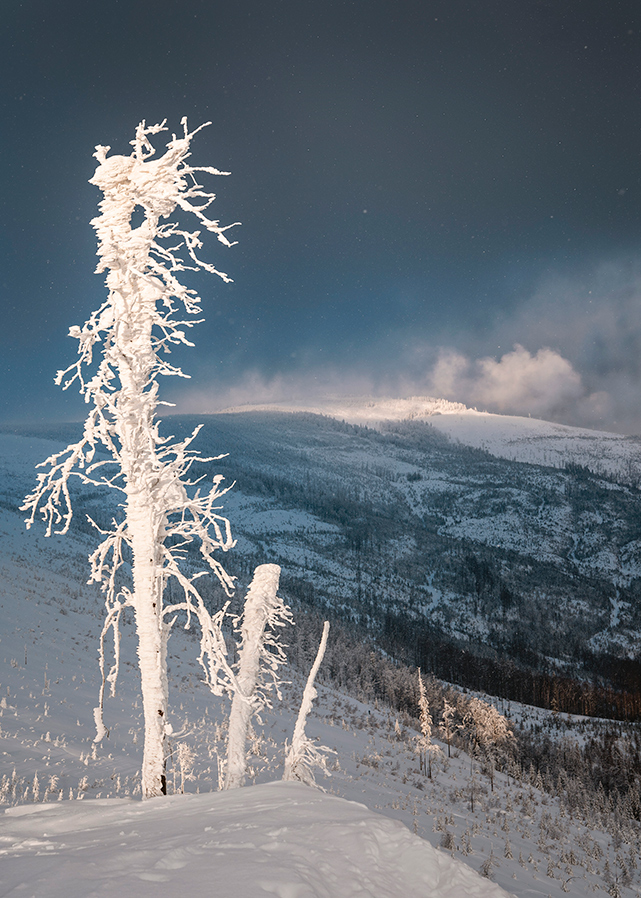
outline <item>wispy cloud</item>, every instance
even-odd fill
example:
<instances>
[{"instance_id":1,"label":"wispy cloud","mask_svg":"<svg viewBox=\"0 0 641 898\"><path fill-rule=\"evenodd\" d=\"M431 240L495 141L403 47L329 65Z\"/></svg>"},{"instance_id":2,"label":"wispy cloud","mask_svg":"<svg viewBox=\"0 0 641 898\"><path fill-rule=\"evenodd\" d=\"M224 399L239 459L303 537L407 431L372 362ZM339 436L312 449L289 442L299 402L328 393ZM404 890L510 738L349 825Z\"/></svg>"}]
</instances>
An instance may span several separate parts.
<instances>
[{"instance_id":1,"label":"wispy cloud","mask_svg":"<svg viewBox=\"0 0 641 898\"><path fill-rule=\"evenodd\" d=\"M439 397L453 399L504 413L549 417L556 415L584 398L585 392L580 377L568 360L550 348L541 348L534 355L517 343L511 352L506 353L498 359L487 357L473 361L460 354L443 352L434 367L429 378L430 392Z\"/></svg>"},{"instance_id":2,"label":"wispy cloud","mask_svg":"<svg viewBox=\"0 0 641 898\"><path fill-rule=\"evenodd\" d=\"M377 391L376 383L370 376L335 368L324 367L267 377L257 370L247 372L233 384L218 383L214 382L204 387L183 389L176 399L176 411L183 413L208 413L236 406L305 399L312 401L330 396L342 397L347 396L374 395Z\"/></svg>"}]
</instances>

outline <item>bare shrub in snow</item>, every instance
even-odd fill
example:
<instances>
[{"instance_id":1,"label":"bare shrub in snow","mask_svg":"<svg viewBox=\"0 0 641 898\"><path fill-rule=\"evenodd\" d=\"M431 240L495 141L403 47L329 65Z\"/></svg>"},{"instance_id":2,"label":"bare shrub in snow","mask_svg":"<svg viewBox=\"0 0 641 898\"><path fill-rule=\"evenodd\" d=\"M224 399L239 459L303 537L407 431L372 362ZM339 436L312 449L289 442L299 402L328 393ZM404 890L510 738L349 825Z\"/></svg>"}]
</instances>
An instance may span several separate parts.
<instances>
[{"instance_id":1,"label":"bare shrub in snow","mask_svg":"<svg viewBox=\"0 0 641 898\"><path fill-rule=\"evenodd\" d=\"M124 608L133 608L138 637L138 653L145 722L142 797L152 797L165 792L165 736L169 733L166 664L167 639L179 612L198 621L202 634L200 660L211 687L220 693L219 670L226 665L220 627L221 613L211 616L198 593L195 576L184 573L180 561L188 544L197 545L206 570L213 572L229 595L233 582L214 554L234 546L228 521L220 515L220 500L226 491L218 474L208 487L195 486L189 471L200 458L191 447L198 430L185 440L160 437L157 416L160 376L186 376L166 358L173 347L189 343L186 334L201 310L199 297L177 279L181 271L203 269L228 281L229 277L198 257L201 230L188 231L168 219L176 209L194 215L200 225L229 247L224 228L207 214L214 197L197 182L200 174L226 174L209 167L199 168L188 165L192 137L183 118L183 135L173 136L158 159L149 138L165 130L164 124L138 126L130 156L108 155L110 147L96 147L97 169L91 181L103 191L99 216L92 221L98 237L98 273L105 272L109 297L82 327L72 326L69 334L79 342L79 361L57 374L56 382L66 389L75 382L91 407L81 439L42 463L37 486L24 503L29 528L38 514L44 520L47 534L68 532L73 513L70 492L72 480L119 490L124 494L123 514L110 531L99 530L103 540L91 556L91 580L102 584L107 612L99 643L103 683L96 712L97 741L107 734L102 715L105 683L114 689L119 665L119 624ZM115 658L107 674L105 666L105 637L112 632ZM170 577L181 587L179 599L166 599L165 587ZM121 585L122 562L132 559L132 584ZM132 215L141 209L145 220L133 228ZM95 371L89 367L99 346L102 356Z\"/></svg>"},{"instance_id":2,"label":"bare shrub in snow","mask_svg":"<svg viewBox=\"0 0 641 898\"><path fill-rule=\"evenodd\" d=\"M193 764L196 757L194 750L186 742L180 742L177 747L176 752L180 776L180 792L184 794L185 788L185 782L195 778L193 774ZM174 792L177 792L176 788L175 767L174 770Z\"/></svg>"},{"instance_id":3,"label":"bare shrub in snow","mask_svg":"<svg viewBox=\"0 0 641 898\"><path fill-rule=\"evenodd\" d=\"M452 852L456 850L456 842L455 837L453 833L449 831L445 831L442 836L440 842L440 847L444 849Z\"/></svg>"}]
</instances>

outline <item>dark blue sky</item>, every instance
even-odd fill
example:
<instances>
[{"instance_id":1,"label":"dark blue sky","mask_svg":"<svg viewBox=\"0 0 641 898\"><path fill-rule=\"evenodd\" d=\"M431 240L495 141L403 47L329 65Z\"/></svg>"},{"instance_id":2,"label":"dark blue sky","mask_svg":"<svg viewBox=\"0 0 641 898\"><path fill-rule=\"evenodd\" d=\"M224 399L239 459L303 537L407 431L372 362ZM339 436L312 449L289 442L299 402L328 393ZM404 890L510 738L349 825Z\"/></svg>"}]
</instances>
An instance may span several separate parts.
<instances>
[{"instance_id":1,"label":"dark blue sky","mask_svg":"<svg viewBox=\"0 0 641 898\"><path fill-rule=\"evenodd\" d=\"M365 0L353 2L290 0L171 0L6 0L0 46L2 197L0 245L2 421L82 417L83 403L53 385L53 373L75 359L75 342L66 337L69 325L81 323L106 295L101 277L94 276L95 240L90 224L100 195L90 184L96 143L126 153L137 122L167 120L175 131L186 114L191 126L213 121L195 140L193 161L232 171L232 177L216 180L217 218L243 221L231 251L211 241L208 256L235 279L231 286L204 275L198 282L208 320L194 332L196 348L180 358L193 381L165 386L183 410L208 411L234 402L323 393L438 394L489 408L641 433L641 10L636 2L593 2L589 0Z\"/></svg>"}]
</instances>

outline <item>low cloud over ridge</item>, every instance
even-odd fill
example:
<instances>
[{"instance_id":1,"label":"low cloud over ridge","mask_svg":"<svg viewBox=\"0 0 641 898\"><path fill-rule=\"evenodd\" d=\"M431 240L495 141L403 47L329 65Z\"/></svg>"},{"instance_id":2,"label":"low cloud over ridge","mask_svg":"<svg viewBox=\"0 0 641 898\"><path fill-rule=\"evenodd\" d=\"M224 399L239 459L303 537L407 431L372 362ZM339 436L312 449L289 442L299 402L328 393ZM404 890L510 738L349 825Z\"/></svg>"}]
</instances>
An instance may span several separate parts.
<instances>
[{"instance_id":1,"label":"low cloud over ridge","mask_svg":"<svg viewBox=\"0 0 641 898\"><path fill-rule=\"evenodd\" d=\"M293 400L307 400L311 403L321 398L357 396L400 397L415 395L425 395L462 402L469 406L500 413L538 417L568 423L593 424L607 405L607 394L588 395L580 375L568 360L553 349L543 348L532 354L519 343L511 351L498 358L486 357L474 360L454 351L441 350L437 360L427 375L421 379L401 378L383 380L338 370L320 370L298 374L279 375L267 380L256 371L246 374L241 381L225 389L197 389L182 395L177 411L208 412L232 406Z\"/></svg>"},{"instance_id":2,"label":"low cloud over ridge","mask_svg":"<svg viewBox=\"0 0 641 898\"><path fill-rule=\"evenodd\" d=\"M563 423L631 434L641 434L641 256L626 260L614 260L577 273L563 275L550 271L531 294L517 302L511 312L478 329L470 325L435 334L430 341L404 327L354 345L354 351L319 365L317 356L297 352L295 362L289 361L280 372L268 377L259 367L242 373L232 383L218 381L206 375L197 379L206 386L183 389L176 397L180 410L205 412L240 404L329 397L365 396L384 397L433 396L500 413L533 416Z\"/></svg>"},{"instance_id":3,"label":"low cloud over ridge","mask_svg":"<svg viewBox=\"0 0 641 898\"><path fill-rule=\"evenodd\" d=\"M585 392L580 377L569 361L550 348L541 348L534 355L517 343L512 350L498 359L487 357L473 361L456 352L442 352L429 377L430 392L437 396L456 400L502 413L529 415L537 417L555 417L585 399Z\"/></svg>"}]
</instances>

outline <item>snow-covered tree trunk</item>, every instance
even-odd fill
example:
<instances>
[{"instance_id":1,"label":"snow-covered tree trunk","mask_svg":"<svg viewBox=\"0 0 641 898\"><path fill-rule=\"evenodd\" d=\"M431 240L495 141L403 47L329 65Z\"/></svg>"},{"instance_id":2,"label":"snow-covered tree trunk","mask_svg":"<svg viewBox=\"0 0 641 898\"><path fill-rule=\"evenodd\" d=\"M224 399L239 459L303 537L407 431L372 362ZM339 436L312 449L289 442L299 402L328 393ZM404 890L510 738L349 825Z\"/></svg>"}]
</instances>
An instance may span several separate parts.
<instances>
[{"instance_id":1,"label":"snow-covered tree trunk","mask_svg":"<svg viewBox=\"0 0 641 898\"><path fill-rule=\"evenodd\" d=\"M167 717L168 693L166 656L169 627L163 622L162 608L163 578L158 536L154 531L151 510L140 501L140 495L128 496L127 514L132 532L133 576L133 594L132 599L138 643L137 652L140 671L145 733L142 770L142 785L144 797L153 797L166 793L165 764L165 738L168 726Z\"/></svg>"},{"instance_id":2,"label":"snow-covered tree trunk","mask_svg":"<svg viewBox=\"0 0 641 898\"><path fill-rule=\"evenodd\" d=\"M121 387L114 401L114 431L121 447L120 455L126 502L126 518L132 557L133 591L131 601L135 616L145 733L142 770L142 791L145 798L166 793L165 762L168 693L166 673L166 645L168 634L163 619L164 566L162 552L167 507L159 504L154 488L160 468L153 439L156 389L149 389L155 357L153 342L153 320L158 292L139 274L149 267L150 235L156 232L158 223L155 214L146 220L147 232L142 239L134 239L130 225L131 203L123 203L119 191L110 188L100 167L93 180L106 191L98 230L101 240L101 255L109 269L108 278L115 316L120 323L120 331L113 355ZM108 261L112 258L128 262L126 267Z\"/></svg>"},{"instance_id":3,"label":"snow-covered tree trunk","mask_svg":"<svg viewBox=\"0 0 641 898\"><path fill-rule=\"evenodd\" d=\"M226 246L230 245L220 225L205 214L215 198L196 181L196 173L225 174L212 168L196 168L187 164L192 136L183 120L184 136L170 140L163 155L156 159L149 137L165 130L164 125L138 126L131 156L108 156L109 147L97 146L95 155L99 163L91 182L103 191L99 216L92 221L98 235L98 272L105 272L109 297L82 327L70 327L70 335L79 341L79 360L55 378L65 389L77 380L87 403L92 403L81 440L42 463L50 469L38 475L38 486L25 501L28 528L39 511L50 533L67 533L73 516L68 482L75 475L81 482L116 489L124 493L124 518L108 533L90 558L93 581L102 582L107 613L100 641L100 660L103 682L95 715L98 741L108 733L102 718L105 684L114 690L119 661L119 620L125 607L133 608L137 632L145 731L142 782L143 798L153 797L166 792L164 765L168 702L166 654L170 628L180 612L197 619L201 629L201 664L212 689L218 694L235 678L227 663L220 625L225 609L211 616L193 583L200 573L189 577L180 569L185 546L193 543L228 595L234 584L213 553L233 546L228 520L218 515L222 476L216 475L208 492L196 487L187 474L193 463L201 460L190 446L198 431L182 441L160 438L157 420L159 375L185 376L180 369L169 364L165 356L175 344L191 345L184 334L200 311L198 296L176 279L178 271L204 269L228 281L228 277L197 257L200 231L190 232L167 220L176 208L193 215ZM171 576L183 591L181 600L165 603L164 587ZM116 576L129 552L132 566L132 587L121 584ZM106 675L104 644L110 630L114 639L114 663ZM86 381L85 368L92 364L94 347L102 343L102 358L95 373ZM132 228L132 217L137 209L145 215L140 225ZM95 458L98 446L106 449L109 459ZM187 319L174 317L180 306Z\"/></svg>"},{"instance_id":4,"label":"snow-covered tree trunk","mask_svg":"<svg viewBox=\"0 0 641 898\"><path fill-rule=\"evenodd\" d=\"M272 675L272 685L278 689L277 667L284 661L282 649L271 630L292 620L289 611L277 595L281 568L273 563L257 566L248 591L242 617L240 650L229 721L225 789L237 788L243 785L247 768L246 743L252 715L259 713L266 703L265 689L270 687L265 681L264 668Z\"/></svg>"},{"instance_id":5,"label":"snow-covered tree trunk","mask_svg":"<svg viewBox=\"0 0 641 898\"><path fill-rule=\"evenodd\" d=\"M327 772L326 761L323 751L330 751L324 747L319 748L306 736L305 729L307 718L312 708L317 692L314 683L325 653L330 625L325 620L318 650L306 683L291 743L286 757L283 777L283 781L297 780L313 786L315 782L313 772L314 767L318 767Z\"/></svg>"}]
</instances>

